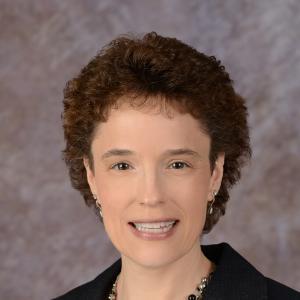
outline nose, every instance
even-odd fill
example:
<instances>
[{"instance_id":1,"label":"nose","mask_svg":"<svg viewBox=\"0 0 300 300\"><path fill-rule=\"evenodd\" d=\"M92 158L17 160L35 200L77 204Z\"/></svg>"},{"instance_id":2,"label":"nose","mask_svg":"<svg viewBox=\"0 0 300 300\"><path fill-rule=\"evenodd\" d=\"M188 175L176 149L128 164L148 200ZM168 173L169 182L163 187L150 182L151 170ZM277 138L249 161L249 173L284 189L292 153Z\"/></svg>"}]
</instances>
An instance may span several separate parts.
<instances>
[{"instance_id":1,"label":"nose","mask_svg":"<svg viewBox=\"0 0 300 300\"><path fill-rule=\"evenodd\" d=\"M158 174L154 172L145 172L141 178L140 182L139 183L139 202L141 205L154 206L160 205L164 202L162 188L162 184L163 184L162 180Z\"/></svg>"}]
</instances>

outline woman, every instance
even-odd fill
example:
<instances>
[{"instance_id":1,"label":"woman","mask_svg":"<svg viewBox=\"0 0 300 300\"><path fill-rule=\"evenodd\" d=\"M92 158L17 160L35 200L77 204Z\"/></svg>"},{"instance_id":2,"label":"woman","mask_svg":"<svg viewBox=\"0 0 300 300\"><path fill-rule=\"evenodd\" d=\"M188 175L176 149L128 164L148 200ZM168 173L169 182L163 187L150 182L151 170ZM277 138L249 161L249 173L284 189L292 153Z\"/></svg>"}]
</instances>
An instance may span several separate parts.
<instances>
[{"instance_id":1,"label":"woman","mask_svg":"<svg viewBox=\"0 0 300 300\"><path fill-rule=\"evenodd\" d=\"M228 244L200 245L199 238L211 230L225 212L229 189L239 180L241 167L251 155L245 100L234 91L231 79L223 66L213 56L209 57L176 39L163 37L151 32L142 37L122 36L114 40L100 51L77 76L68 83L64 92L64 105L63 122L66 145L64 156L74 188L80 191L88 206L92 206L97 210L109 237L121 256L119 260L93 280L74 289L57 299L116 299L121 300L158 299L300 299L300 294L294 290L262 275Z\"/></svg>"}]
</instances>

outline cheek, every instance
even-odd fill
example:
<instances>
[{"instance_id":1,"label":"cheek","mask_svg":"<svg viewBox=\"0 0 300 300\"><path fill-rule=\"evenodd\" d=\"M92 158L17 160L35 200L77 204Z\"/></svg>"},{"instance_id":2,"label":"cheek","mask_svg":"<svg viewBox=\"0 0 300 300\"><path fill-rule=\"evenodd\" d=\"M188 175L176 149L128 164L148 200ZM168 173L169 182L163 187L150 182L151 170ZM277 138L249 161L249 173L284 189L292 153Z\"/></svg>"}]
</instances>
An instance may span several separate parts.
<instances>
[{"instance_id":1,"label":"cheek","mask_svg":"<svg viewBox=\"0 0 300 300\"><path fill-rule=\"evenodd\" d=\"M128 205L129 194L130 190L127 185L117 186L116 181L112 181L102 177L98 181L99 200L102 206L102 210L104 218L104 226L106 231L113 241L121 231L122 223L124 227L124 214Z\"/></svg>"},{"instance_id":2,"label":"cheek","mask_svg":"<svg viewBox=\"0 0 300 300\"><path fill-rule=\"evenodd\" d=\"M123 239L122 230L124 230L124 223L123 214L126 208L124 204L120 200L115 197L113 198L108 196L104 197L102 202L103 202L102 206L103 216L103 224L106 232L111 241L118 250L122 244Z\"/></svg>"},{"instance_id":3,"label":"cheek","mask_svg":"<svg viewBox=\"0 0 300 300\"><path fill-rule=\"evenodd\" d=\"M182 203L182 207L189 223L194 224L202 223L202 220L205 219L206 215L207 199L207 193L204 193L202 189L201 191L196 191L193 193L191 193L184 198L184 203Z\"/></svg>"},{"instance_id":4,"label":"cheek","mask_svg":"<svg viewBox=\"0 0 300 300\"><path fill-rule=\"evenodd\" d=\"M209 190L210 177L205 174L203 174L199 173L186 180L179 181L172 185L173 187L173 195L177 195L177 199L178 199L188 206L191 210L199 208L206 204L207 200L208 200Z\"/></svg>"},{"instance_id":5,"label":"cheek","mask_svg":"<svg viewBox=\"0 0 300 300\"><path fill-rule=\"evenodd\" d=\"M207 176L203 177L199 176L195 178L181 189L176 187L176 192L178 204L180 205L184 213L188 223L189 228L194 226L199 229L198 227L204 224L206 216L207 204L209 193L209 177ZM195 226L197 224L199 226Z\"/></svg>"},{"instance_id":6,"label":"cheek","mask_svg":"<svg viewBox=\"0 0 300 300\"><path fill-rule=\"evenodd\" d=\"M101 170L97 175L97 182L96 180L97 189L100 201L103 206L103 209L111 210L116 209L118 209L119 203L123 200L125 195L130 191L128 184L125 184L126 182L118 180L112 176L109 176L106 172Z\"/></svg>"},{"instance_id":7,"label":"cheek","mask_svg":"<svg viewBox=\"0 0 300 300\"><path fill-rule=\"evenodd\" d=\"M206 220L207 208L207 189L202 188L204 189L201 189L197 190L197 192L190 195L190 201L189 201L187 206L186 207L186 227L188 232L190 232L186 235L193 239L194 237L198 237L200 236L204 226Z\"/></svg>"},{"instance_id":8,"label":"cheek","mask_svg":"<svg viewBox=\"0 0 300 300\"><path fill-rule=\"evenodd\" d=\"M124 189L122 193L121 190L113 189L107 189L107 188L100 193L101 198L101 202L104 218L106 222L110 222L108 224L112 223L117 225L117 222L120 222L122 219L122 214L126 209L127 204L126 199L126 197L124 197Z\"/></svg>"}]
</instances>

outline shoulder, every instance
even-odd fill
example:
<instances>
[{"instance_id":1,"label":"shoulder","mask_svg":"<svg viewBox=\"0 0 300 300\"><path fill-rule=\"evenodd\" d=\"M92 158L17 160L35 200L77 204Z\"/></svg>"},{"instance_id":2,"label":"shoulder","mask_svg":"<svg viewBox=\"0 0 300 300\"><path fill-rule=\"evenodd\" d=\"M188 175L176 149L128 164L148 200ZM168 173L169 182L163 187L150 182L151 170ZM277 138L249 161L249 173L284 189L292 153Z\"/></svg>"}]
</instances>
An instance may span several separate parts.
<instances>
[{"instance_id":1,"label":"shoulder","mask_svg":"<svg viewBox=\"0 0 300 300\"><path fill-rule=\"evenodd\" d=\"M81 300L88 299L93 299L95 291L95 289L94 280L92 280L74 288L71 290L65 293L64 294L52 299L53 300L76 300L83 299Z\"/></svg>"},{"instance_id":2,"label":"shoulder","mask_svg":"<svg viewBox=\"0 0 300 300\"><path fill-rule=\"evenodd\" d=\"M268 298L266 299L273 300L280 300L284 299L295 300L300 300L300 293L293 289L285 285L270 278L266 277L265 277L267 285Z\"/></svg>"},{"instance_id":3,"label":"shoulder","mask_svg":"<svg viewBox=\"0 0 300 300\"><path fill-rule=\"evenodd\" d=\"M72 289L64 294L51 300L96 300L103 299L107 298L112 286L115 279L119 273L121 269L121 259L119 259L109 267L92 280Z\"/></svg>"},{"instance_id":4,"label":"shoulder","mask_svg":"<svg viewBox=\"0 0 300 300\"><path fill-rule=\"evenodd\" d=\"M300 300L300 293L293 289L285 285L265 276L254 267L250 262L227 243L219 243L221 244L202 245L202 249L204 253L210 260L214 262L217 266L211 281L207 289L207 299L232 299L279 300L287 299L292 300Z\"/></svg>"}]
</instances>

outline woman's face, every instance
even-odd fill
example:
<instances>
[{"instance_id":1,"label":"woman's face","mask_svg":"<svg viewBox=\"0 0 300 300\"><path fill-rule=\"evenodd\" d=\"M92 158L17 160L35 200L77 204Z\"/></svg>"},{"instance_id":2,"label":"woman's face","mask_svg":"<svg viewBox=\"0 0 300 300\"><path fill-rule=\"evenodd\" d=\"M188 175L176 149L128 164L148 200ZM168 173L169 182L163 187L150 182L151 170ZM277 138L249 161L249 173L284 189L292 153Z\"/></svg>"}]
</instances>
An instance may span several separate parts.
<instances>
[{"instance_id":1,"label":"woman's face","mask_svg":"<svg viewBox=\"0 0 300 300\"><path fill-rule=\"evenodd\" d=\"M114 245L123 256L141 265L151 267L163 266L176 260L188 253L199 240L205 221L206 215L207 202L212 199L212 192L219 189L222 177L224 156L220 156L212 173L209 160L210 138L200 128L198 121L189 114L181 114L171 108L174 117L170 119L165 115L142 110L136 110L124 104L117 110L112 110L107 122L99 124L92 144L92 152L94 160L94 173L89 169L86 158L84 160L89 184L92 192L96 195L102 207L104 227ZM163 222L176 220L175 226ZM164 232L159 229L150 229L164 225ZM175 153L179 149L186 149L181 152ZM133 225L132 221L140 224Z\"/></svg>"}]
</instances>

